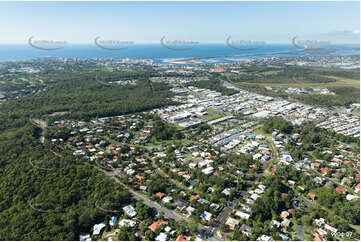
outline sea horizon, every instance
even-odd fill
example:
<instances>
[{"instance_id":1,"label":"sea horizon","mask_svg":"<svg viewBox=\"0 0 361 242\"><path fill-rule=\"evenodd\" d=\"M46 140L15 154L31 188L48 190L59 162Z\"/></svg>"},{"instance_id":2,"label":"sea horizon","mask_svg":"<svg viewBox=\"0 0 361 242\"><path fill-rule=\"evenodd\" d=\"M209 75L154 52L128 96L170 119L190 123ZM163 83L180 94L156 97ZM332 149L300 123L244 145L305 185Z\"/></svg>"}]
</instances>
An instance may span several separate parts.
<instances>
[{"instance_id":1,"label":"sea horizon","mask_svg":"<svg viewBox=\"0 0 361 242\"><path fill-rule=\"evenodd\" d=\"M136 43L120 49L110 49L102 48L94 44L66 44L54 50L49 50L39 49L28 44L0 44L0 62L17 61L25 61L51 57L56 58L96 59L120 59L151 60L155 63L162 64L166 64L167 60L187 58L219 59L211 63L219 63L236 62L249 59L258 59L276 57L320 56L328 56L359 55L360 49L358 44L333 44L320 51L314 52L306 52L298 48L292 44L266 44L261 46L246 48L233 48L225 43L218 43L196 44L188 48L181 49L169 48L163 45L154 43L138 44ZM229 60L234 56L237 60Z\"/></svg>"}]
</instances>

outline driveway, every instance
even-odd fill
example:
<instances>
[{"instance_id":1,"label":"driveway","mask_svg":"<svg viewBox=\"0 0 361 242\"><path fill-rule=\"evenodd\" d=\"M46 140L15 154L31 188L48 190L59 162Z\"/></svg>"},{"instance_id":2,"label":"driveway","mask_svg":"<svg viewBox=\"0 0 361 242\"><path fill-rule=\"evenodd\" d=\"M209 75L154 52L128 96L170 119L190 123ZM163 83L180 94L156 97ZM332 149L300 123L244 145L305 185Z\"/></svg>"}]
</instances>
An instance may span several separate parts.
<instances>
[{"instance_id":1,"label":"driveway","mask_svg":"<svg viewBox=\"0 0 361 242\"><path fill-rule=\"evenodd\" d=\"M305 237L303 230L303 224L298 224L295 232L295 236L302 241L305 241L306 240Z\"/></svg>"}]
</instances>

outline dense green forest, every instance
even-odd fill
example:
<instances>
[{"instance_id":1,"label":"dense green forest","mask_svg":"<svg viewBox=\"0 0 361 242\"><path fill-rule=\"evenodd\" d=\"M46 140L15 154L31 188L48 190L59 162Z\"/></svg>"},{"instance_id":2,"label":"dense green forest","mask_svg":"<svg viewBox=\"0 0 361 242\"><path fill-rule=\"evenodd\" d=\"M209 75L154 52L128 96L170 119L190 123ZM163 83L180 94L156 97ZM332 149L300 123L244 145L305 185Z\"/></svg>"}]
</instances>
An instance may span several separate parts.
<instances>
[{"instance_id":1,"label":"dense green forest","mask_svg":"<svg viewBox=\"0 0 361 242\"><path fill-rule=\"evenodd\" d=\"M130 202L130 195L100 172L84 162L76 161L72 156L60 158L43 148L34 137L35 128L27 125L12 132L3 132L0 136L0 228L1 240L78 240L80 232L89 232L92 225L103 221L107 213L97 207L112 203L116 203L120 206Z\"/></svg>"},{"instance_id":2,"label":"dense green forest","mask_svg":"<svg viewBox=\"0 0 361 242\"><path fill-rule=\"evenodd\" d=\"M154 84L150 85L144 76L140 75L135 85L109 85L98 82L95 77L97 73L64 74L51 77L55 83L47 86L49 91L2 103L0 111L0 240L78 240L81 233L89 232L95 223L103 222L108 213L98 207L106 208L110 204L122 206L130 202L130 195L95 168L89 163L69 156L61 157L57 156L48 149L39 143L36 137L40 130L29 122L30 117L39 117L51 119L47 115L57 111L69 111L63 118L86 119L144 111L171 103L167 97L171 95L168 91L168 87L163 84ZM102 81L119 80L123 76L113 73L108 75L102 74Z\"/></svg>"},{"instance_id":3,"label":"dense green forest","mask_svg":"<svg viewBox=\"0 0 361 242\"><path fill-rule=\"evenodd\" d=\"M85 73L68 75L64 73L62 76L56 76L57 80L54 85L49 85L48 90L35 95L27 96L21 99L9 101L2 104L0 114L0 131L13 126L19 127L25 125L30 117L38 117L60 111L68 111L69 113L64 118L82 119L87 120L93 117L98 117L111 116L144 111L173 103L168 98L172 94L168 91L169 87L161 83L152 83L152 87L144 77L137 80L137 85L112 85L102 84L109 80L114 80L116 74L113 73L108 76L102 75L102 83L95 78L100 73ZM122 76L120 74L118 81Z\"/></svg>"}]
</instances>

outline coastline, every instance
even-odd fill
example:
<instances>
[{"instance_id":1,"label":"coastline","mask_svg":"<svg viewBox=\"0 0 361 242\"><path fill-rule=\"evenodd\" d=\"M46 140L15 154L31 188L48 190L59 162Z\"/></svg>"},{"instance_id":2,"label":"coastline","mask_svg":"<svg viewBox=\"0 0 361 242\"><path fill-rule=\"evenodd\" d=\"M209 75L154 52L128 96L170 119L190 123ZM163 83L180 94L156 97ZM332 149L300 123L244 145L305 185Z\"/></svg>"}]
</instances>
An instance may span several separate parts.
<instances>
[{"instance_id":1,"label":"coastline","mask_svg":"<svg viewBox=\"0 0 361 242\"><path fill-rule=\"evenodd\" d=\"M70 45L58 50L50 51L39 50L23 44L24 45L0 45L0 63L16 61L23 61L47 58L85 59L107 59L120 60L124 59L139 60L150 60L155 64L176 64L183 65L206 64L225 64L251 61L269 58L273 58L309 56L338 56L359 55L361 50L353 45L336 45L329 49L317 52L309 52L298 49L290 44L269 44L263 48L252 50L246 50L242 51L233 49L224 44L202 44L186 51L176 51L168 49L156 44L142 45L135 45L127 49L116 51L112 51L101 49L93 45Z\"/></svg>"}]
</instances>

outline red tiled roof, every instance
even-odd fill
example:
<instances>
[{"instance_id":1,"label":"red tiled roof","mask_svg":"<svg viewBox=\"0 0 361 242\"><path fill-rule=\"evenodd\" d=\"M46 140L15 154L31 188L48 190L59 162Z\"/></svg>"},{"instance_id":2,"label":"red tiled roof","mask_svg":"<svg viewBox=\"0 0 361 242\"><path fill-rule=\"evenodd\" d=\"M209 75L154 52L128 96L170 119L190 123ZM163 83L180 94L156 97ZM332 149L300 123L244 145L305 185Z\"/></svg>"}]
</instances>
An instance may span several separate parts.
<instances>
[{"instance_id":1,"label":"red tiled roof","mask_svg":"<svg viewBox=\"0 0 361 242\"><path fill-rule=\"evenodd\" d=\"M320 168L321 171L325 173L328 173L329 171L330 170L326 167L327 168Z\"/></svg>"},{"instance_id":2,"label":"red tiled roof","mask_svg":"<svg viewBox=\"0 0 361 242\"><path fill-rule=\"evenodd\" d=\"M158 231L158 229L159 229L165 224L167 223L163 221L159 221L161 222L155 222L151 224L148 228L154 232Z\"/></svg>"},{"instance_id":3,"label":"red tiled roof","mask_svg":"<svg viewBox=\"0 0 361 242\"><path fill-rule=\"evenodd\" d=\"M163 198L161 197L165 196L165 194L160 192L159 192L155 194L157 195L156 196L160 198Z\"/></svg>"},{"instance_id":4,"label":"red tiled roof","mask_svg":"<svg viewBox=\"0 0 361 242\"><path fill-rule=\"evenodd\" d=\"M187 241L185 237L181 234L177 237L176 241Z\"/></svg>"},{"instance_id":5,"label":"red tiled roof","mask_svg":"<svg viewBox=\"0 0 361 242\"><path fill-rule=\"evenodd\" d=\"M293 208L289 209L288 208L288 212L291 214L295 214L295 209Z\"/></svg>"},{"instance_id":6,"label":"red tiled roof","mask_svg":"<svg viewBox=\"0 0 361 242\"><path fill-rule=\"evenodd\" d=\"M268 150L262 150L262 152L261 153L269 155L270 153L270 151Z\"/></svg>"},{"instance_id":7,"label":"red tiled roof","mask_svg":"<svg viewBox=\"0 0 361 242\"><path fill-rule=\"evenodd\" d=\"M346 189L337 187L335 190L341 194L344 194L348 191Z\"/></svg>"},{"instance_id":8,"label":"red tiled roof","mask_svg":"<svg viewBox=\"0 0 361 242\"><path fill-rule=\"evenodd\" d=\"M145 174L143 174L145 173L139 174L134 177L137 178L139 180L141 180L145 178Z\"/></svg>"},{"instance_id":9,"label":"red tiled roof","mask_svg":"<svg viewBox=\"0 0 361 242\"><path fill-rule=\"evenodd\" d=\"M308 195L307 196L311 198L313 201L315 199L316 195L312 193L308 193Z\"/></svg>"},{"instance_id":10,"label":"red tiled roof","mask_svg":"<svg viewBox=\"0 0 361 242\"><path fill-rule=\"evenodd\" d=\"M317 233L315 233L314 236L314 241L323 241L323 236Z\"/></svg>"}]
</instances>

